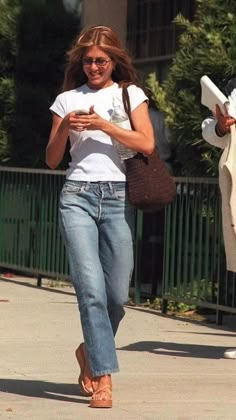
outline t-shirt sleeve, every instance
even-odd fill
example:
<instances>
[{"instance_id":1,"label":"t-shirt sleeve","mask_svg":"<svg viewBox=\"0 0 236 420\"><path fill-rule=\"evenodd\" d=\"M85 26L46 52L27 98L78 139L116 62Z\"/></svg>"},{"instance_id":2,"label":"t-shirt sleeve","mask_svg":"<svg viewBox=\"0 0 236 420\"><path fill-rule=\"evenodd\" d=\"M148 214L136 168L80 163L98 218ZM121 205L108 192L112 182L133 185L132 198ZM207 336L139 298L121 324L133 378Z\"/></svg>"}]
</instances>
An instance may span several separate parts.
<instances>
[{"instance_id":1,"label":"t-shirt sleeve","mask_svg":"<svg viewBox=\"0 0 236 420\"><path fill-rule=\"evenodd\" d=\"M62 118L64 118L67 113L66 100L65 95L62 93L57 96L54 102L50 107L50 111L58 115Z\"/></svg>"},{"instance_id":2,"label":"t-shirt sleeve","mask_svg":"<svg viewBox=\"0 0 236 420\"><path fill-rule=\"evenodd\" d=\"M128 87L129 98L130 100L131 112L138 106L142 103L146 101L148 102L148 98L145 94L143 90L135 85L131 85L129 86Z\"/></svg>"}]
</instances>

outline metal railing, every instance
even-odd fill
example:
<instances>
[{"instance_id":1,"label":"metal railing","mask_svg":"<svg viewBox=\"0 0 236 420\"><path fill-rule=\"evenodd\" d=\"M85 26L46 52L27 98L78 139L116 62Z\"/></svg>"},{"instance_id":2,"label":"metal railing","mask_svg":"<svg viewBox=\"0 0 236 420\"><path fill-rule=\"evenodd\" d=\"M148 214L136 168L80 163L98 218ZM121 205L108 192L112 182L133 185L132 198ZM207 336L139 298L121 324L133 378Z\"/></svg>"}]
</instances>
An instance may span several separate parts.
<instances>
[{"instance_id":1,"label":"metal railing","mask_svg":"<svg viewBox=\"0 0 236 420\"><path fill-rule=\"evenodd\" d=\"M223 242L221 216L221 197L217 179L207 178L176 178L177 190L177 197L174 203L166 208L164 257L163 288L164 312L168 300L172 300L204 307L212 308L217 310L217 322L221 324L222 311L236 312L235 275L226 271L224 246Z\"/></svg>"},{"instance_id":2,"label":"metal railing","mask_svg":"<svg viewBox=\"0 0 236 420\"><path fill-rule=\"evenodd\" d=\"M217 179L207 178L175 178L177 189L177 196L174 203L166 207L161 216L159 212L152 216L163 224L162 247L164 252L161 263L163 262L162 295L165 310L168 300L190 303L216 309L220 318L221 311L236 312L236 298L235 275L225 271L224 247L222 238L220 193ZM0 167L0 267L11 269L38 276L38 286L42 276L69 279L69 269L64 247L58 228L58 204L59 194L65 178L65 171L38 170ZM143 231L145 224L149 223L148 216L144 216L142 212L138 212L136 230L136 252L134 281L136 302L140 301L144 274L141 266L144 258L142 246L144 242ZM153 260L160 258L154 246L151 250Z\"/></svg>"},{"instance_id":3,"label":"metal railing","mask_svg":"<svg viewBox=\"0 0 236 420\"><path fill-rule=\"evenodd\" d=\"M40 276L47 276L54 277L69 278L69 270L64 248L59 232L58 225L58 211L57 213L59 195L65 176L64 171L37 170L0 167L0 233L0 266L22 271L26 273L31 273L37 275L40 283Z\"/></svg>"}]
</instances>

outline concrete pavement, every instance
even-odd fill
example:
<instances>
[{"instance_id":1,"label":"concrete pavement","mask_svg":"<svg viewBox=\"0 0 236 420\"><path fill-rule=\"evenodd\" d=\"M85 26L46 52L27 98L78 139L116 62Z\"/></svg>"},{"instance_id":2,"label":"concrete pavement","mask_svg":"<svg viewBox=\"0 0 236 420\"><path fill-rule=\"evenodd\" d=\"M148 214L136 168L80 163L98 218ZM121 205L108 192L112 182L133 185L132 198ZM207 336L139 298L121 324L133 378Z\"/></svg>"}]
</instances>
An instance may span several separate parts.
<instances>
[{"instance_id":1,"label":"concrete pavement","mask_svg":"<svg viewBox=\"0 0 236 420\"><path fill-rule=\"evenodd\" d=\"M223 353L226 348L236 347L235 318L227 316L223 326L218 327L212 323L195 322L190 320L165 316L158 312L134 307L127 308L125 317L122 323L116 339L117 349L121 372L113 376L113 409L88 409L88 399L79 395L77 383L78 369L74 355L74 349L82 340L82 335L74 290L70 287L49 287L50 283L43 282L42 289L35 288L36 280L17 277L0 280L0 419L35 420L88 420L92 419L115 420L159 420L220 419L225 420L236 419L236 360L223 359Z\"/></svg>"}]
</instances>

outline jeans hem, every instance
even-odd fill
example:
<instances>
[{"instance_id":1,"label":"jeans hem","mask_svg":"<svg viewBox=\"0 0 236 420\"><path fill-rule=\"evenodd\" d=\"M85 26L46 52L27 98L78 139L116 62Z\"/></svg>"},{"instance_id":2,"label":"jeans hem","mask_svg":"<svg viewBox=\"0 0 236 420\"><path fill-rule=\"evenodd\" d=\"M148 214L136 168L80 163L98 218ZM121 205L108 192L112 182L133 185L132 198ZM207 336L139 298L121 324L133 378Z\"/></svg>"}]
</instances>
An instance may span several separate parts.
<instances>
[{"instance_id":1,"label":"jeans hem","mask_svg":"<svg viewBox=\"0 0 236 420\"><path fill-rule=\"evenodd\" d=\"M106 375L119 372L121 370L118 368L114 369L110 369L103 371L96 371L92 372L92 374L94 377Z\"/></svg>"}]
</instances>

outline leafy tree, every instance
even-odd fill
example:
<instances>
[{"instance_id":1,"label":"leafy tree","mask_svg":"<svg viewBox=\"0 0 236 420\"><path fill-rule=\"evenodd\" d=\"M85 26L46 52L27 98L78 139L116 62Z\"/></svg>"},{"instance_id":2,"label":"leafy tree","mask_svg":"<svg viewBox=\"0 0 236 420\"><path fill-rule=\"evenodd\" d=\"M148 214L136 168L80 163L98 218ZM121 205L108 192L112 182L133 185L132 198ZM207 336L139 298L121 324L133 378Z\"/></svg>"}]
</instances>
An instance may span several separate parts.
<instances>
[{"instance_id":1,"label":"leafy tree","mask_svg":"<svg viewBox=\"0 0 236 420\"><path fill-rule=\"evenodd\" d=\"M1 14L0 21L0 47L5 53L0 71L5 74L0 85L0 96L3 113L0 114L0 125L8 156L8 164L19 166L44 167L45 151L51 124L51 116L48 108L58 92L62 83L65 58L65 52L69 47L74 37L79 31L79 17L72 11L66 10L62 0L33 0L4 0L0 1L0 14L3 8L8 19ZM3 163L3 157L0 149L0 159ZM7 88L11 94L7 96Z\"/></svg>"},{"instance_id":2,"label":"leafy tree","mask_svg":"<svg viewBox=\"0 0 236 420\"><path fill-rule=\"evenodd\" d=\"M17 51L17 41L16 37L17 29L17 20L19 12L19 7L18 0L12 0L11 5L7 2L3 0L0 0L0 52L1 50L0 59L0 161L5 162L9 160L10 156L9 138L13 119L14 121L15 97L15 79L14 75Z\"/></svg>"},{"instance_id":3,"label":"leafy tree","mask_svg":"<svg viewBox=\"0 0 236 420\"><path fill-rule=\"evenodd\" d=\"M159 107L166 115L166 121L172 133L172 138L175 151L175 175L193 176L216 175L220 151L207 144L202 138L201 131L201 122L211 112L201 104L200 78L204 74L208 75L219 88L223 90L227 79L236 74L236 0L196 0L197 8L195 19L191 22L179 14L175 20L176 24L184 29L179 41L179 46L166 80L161 88L154 74L150 74L147 83L152 90L154 99Z\"/></svg>"}]
</instances>

